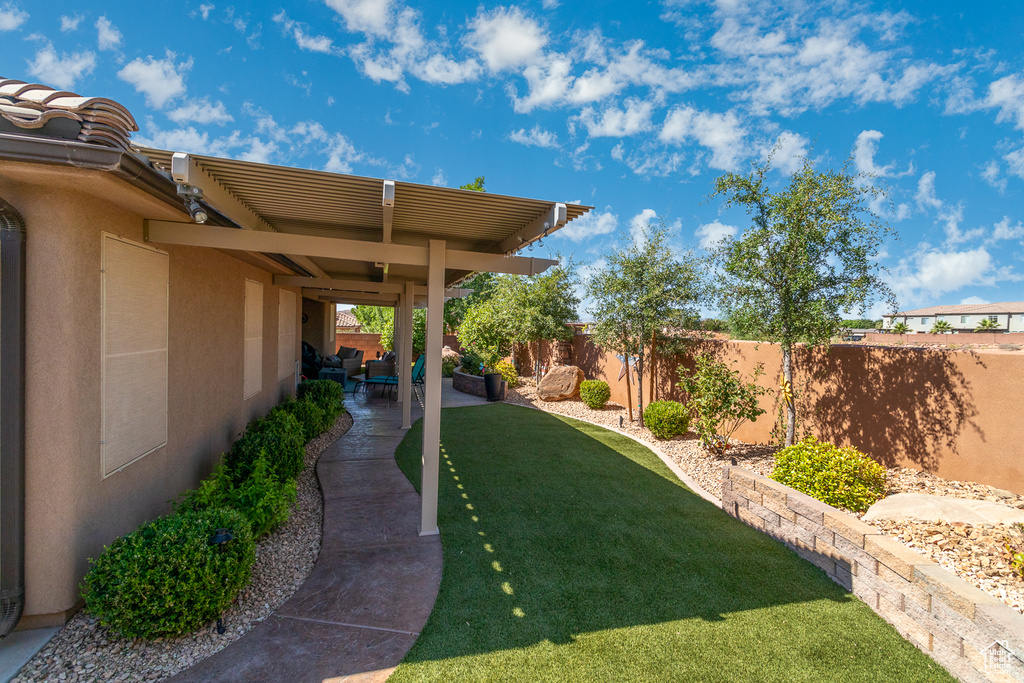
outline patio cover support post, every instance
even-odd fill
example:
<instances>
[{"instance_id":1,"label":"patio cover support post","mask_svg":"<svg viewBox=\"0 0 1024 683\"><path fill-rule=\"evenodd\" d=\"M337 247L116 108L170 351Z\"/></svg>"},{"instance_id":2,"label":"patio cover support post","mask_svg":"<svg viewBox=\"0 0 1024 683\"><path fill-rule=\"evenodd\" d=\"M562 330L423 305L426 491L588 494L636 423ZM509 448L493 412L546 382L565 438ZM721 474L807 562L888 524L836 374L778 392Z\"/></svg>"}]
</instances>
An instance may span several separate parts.
<instances>
[{"instance_id":1,"label":"patio cover support post","mask_svg":"<svg viewBox=\"0 0 1024 683\"><path fill-rule=\"evenodd\" d=\"M403 359L404 347L401 341L404 337L402 308L403 304L400 295L398 304L393 309L393 319L392 350L395 354L395 363L396 373L400 375L401 363ZM397 399L400 403L402 399L400 392Z\"/></svg>"},{"instance_id":2,"label":"patio cover support post","mask_svg":"<svg viewBox=\"0 0 1024 683\"><path fill-rule=\"evenodd\" d=\"M400 390L400 396L402 403L402 429L409 429L411 425L411 370L409 370L412 359L413 349L413 332L414 328L413 305L415 294L415 284L408 280L405 284L405 291L401 296L402 325L403 333L401 338L402 350L401 357L406 360L403 366L404 372L399 374Z\"/></svg>"},{"instance_id":3,"label":"patio cover support post","mask_svg":"<svg viewBox=\"0 0 1024 683\"><path fill-rule=\"evenodd\" d=\"M425 361L424 407L422 453L421 507L420 536L440 533L437 524L441 399L441 355L442 349L445 260L445 240L429 240L428 296Z\"/></svg>"}]
</instances>

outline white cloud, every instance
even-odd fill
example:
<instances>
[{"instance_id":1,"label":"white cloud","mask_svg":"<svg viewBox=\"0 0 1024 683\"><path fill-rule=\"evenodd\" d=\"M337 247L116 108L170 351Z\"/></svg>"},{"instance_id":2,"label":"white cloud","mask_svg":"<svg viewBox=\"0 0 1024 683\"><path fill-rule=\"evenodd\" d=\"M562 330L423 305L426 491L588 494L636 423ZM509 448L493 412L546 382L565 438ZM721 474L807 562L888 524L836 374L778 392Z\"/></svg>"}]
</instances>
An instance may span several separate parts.
<instances>
[{"instance_id":1,"label":"white cloud","mask_svg":"<svg viewBox=\"0 0 1024 683\"><path fill-rule=\"evenodd\" d=\"M625 160L626 164L634 174L642 177L651 176L665 177L674 173L681 168L685 159L684 155L678 152L652 151L651 145L643 145L641 149L632 151ZM614 148L612 157L615 158Z\"/></svg>"},{"instance_id":2,"label":"white cloud","mask_svg":"<svg viewBox=\"0 0 1024 683\"><path fill-rule=\"evenodd\" d=\"M915 198L918 208L923 212L928 213L930 209L935 211L937 221L944 224L947 244L956 244L976 238L984 234L982 227L966 231L961 231L960 224L963 220L964 206L961 202L954 206L938 198L935 191L935 172L929 170L920 177Z\"/></svg>"},{"instance_id":3,"label":"white cloud","mask_svg":"<svg viewBox=\"0 0 1024 683\"><path fill-rule=\"evenodd\" d=\"M858 135L855 145L853 154L855 167L858 172L880 177L897 177L910 174L914 171L912 163L905 172L896 172L896 161L884 166L877 166L874 159L878 147L878 143L884 136L881 132L874 130L865 130ZM934 179L934 173L932 173L932 182Z\"/></svg>"},{"instance_id":4,"label":"white cloud","mask_svg":"<svg viewBox=\"0 0 1024 683\"><path fill-rule=\"evenodd\" d=\"M919 209L923 211L927 209L939 209L943 206L943 202L936 197L935 190L935 180L936 174L932 171L928 171L921 176L918 183L918 189L915 198Z\"/></svg>"},{"instance_id":5,"label":"white cloud","mask_svg":"<svg viewBox=\"0 0 1024 683\"><path fill-rule=\"evenodd\" d=\"M745 135L737 115L731 111L724 114L704 112L689 106L678 106L667 115L659 137L664 142L679 144L690 139L696 140L698 144L712 151L712 158L709 163L712 167L728 171L737 170L740 160L746 153L743 139Z\"/></svg>"},{"instance_id":6,"label":"white cloud","mask_svg":"<svg viewBox=\"0 0 1024 683\"><path fill-rule=\"evenodd\" d=\"M83 18L81 15L76 14L73 16L60 16L61 26L60 30L63 32L72 32L77 30Z\"/></svg>"},{"instance_id":7,"label":"white cloud","mask_svg":"<svg viewBox=\"0 0 1024 683\"><path fill-rule=\"evenodd\" d=\"M446 174L441 168L437 168L432 178L432 184L435 186L447 187L448 183L448 179Z\"/></svg>"},{"instance_id":8,"label":"white cloud","mask_svg":"<svg viewBox=\"0 0 1024 683\"><path fill-rule=\"evenodd\" d=\"M1001 194L1005 193L1008 183L1006 178L1000 178L1000 168L998 162L994 160L990 160L982 169L982 176L984 180Z\"/></svg>"},{"instance_id":9,"label":"white cloud","mask_svg":"<svg viewBox=\"0 0 1024 683\"><path fill-rule=\"evenodd\" d=\"M204 21L208 19L210 13L216 6L212 4L202 4L198 7Z\"/></svg>"},{"instance_id":10,"label":"white cloud","mask_svg":"<svg viewBox=\"0 0 1024 683\"><path fill-rule=\"evenodd\" d=\"M543 9L550 10L555 9L560 6L559 0L542 0L542 5Z\"/></svg>"},{"instance_id":11,"label":"white cloud","mask_svg":"<svg viewBox=\"0 0 1024 683\"><path fill-rule=\"evenodd\" d=\"M694 234L699 238L701 247L707 250L714 248L718 242L728 237L729 238L735 237L738 231L736 226L724 224L717 220L710 223L699 226Z\"/></svg>"},{"instance_id":12,"label":"white cloud","mask_svg":"<svg viewBox=\"0 0 1024 683\"><path fill-rule=\"evenodd\" d=\"M553 237L563 237L577 243L601 235L610 234L618 228L618 216L612 213L610 207L606 207L603 212L594 210L570 222L564 227L554 233Z\"/></svg>"},{"instance_id":13,"label":"white cloud","mask_svg":"<svg viewBox=\"0 0 1024 683\"><path fill-rule=\"evenodd\" d=\"M501 7L488 11L481 9L469 24L470 32L465 39L467 46L476 51L490 70L496 73L510 68L526 66L537 61L549 40L545 31L537 21L523 13L518 7L513 6L509 8Z\"/></svg>"},{"instance_id":14,"label":"white cloud","mask_svg":"<svg viewBox=\"0 0 1024 683\"><path fill-rule=\"evenodd\" d=\"M962 299L961 298L960 305L982 305L991 303L990 301L977 296L970 296Z\"/></svg>"},{"instance_id":15,"label":"white cloud","mask_svg":"<svg viewBox=\"0 0 1024 683\"><path fill-rule=\"evenodd\" d=\"M325 0L328 6L342 16L348 31L365 33L376 36L384 36L387 32L391 22L391 14L392 0Z\"/></svg>"},{"instance_id":16,"label":"white cloud","mask_svg":"<svg viewBox=\"0 0 1024 683\"><path fill-rule=\"evenodd\" d=\"M549 131L542 129L539 125L535 125L529 132L522 128L509 134L509 140L528 146L532 146L555 149L559 147L556 135Z\"/></svg>"},{"instance_id":17,"label":"white cloud","mask_svg":"<svg viewBox=\"0 0 1024 683\"><path fill-rule=\"evenodd\" d=\"M62 89L70 89L79 78L92 72L96 64L96 58L94 53L90 51L77 52L72 54L62 53L58 55L52 45L48 44L36 53L35 60L27 65L29 74L38 78L41 83Z\"/></svg>"},{"instance_id":18,"label":"white cloud","mask_svg":"<svg viewBox=\"0 0 1024 683\"><path fill-rule=\"evenodd\" d=\"M100 50L114 50L118 48L121 43L122 35L118 29L103 15L94 23L98 33L98 46Z\"/></svg>"},{"instance_id":19,"label":"white cloud","mask_svg":"<svg viewBox=\"0 0 1024 683\"><path fill-rule=\"evenodd\" d=\"M606 107L599 115L593 108L587 107L579 114L579 119L586 128L590 137L622 137L634 135L651 129L651 117L653 106L651 102L630 98L625 101L625 111L614 106Z\"/></svg>"},{"instance_id":20,"label":"white cloud","mask_svg":"<svg viewBox=\"0 0 1024 683\"><path fill-rule=\"evenodd\" d=\"M521 98L513 95L514 110L518 113L528 113L537 107L543 107L552 105L562 102L572 83L571 73L572 61L561 55L551 55L541 64L532 64L523 69L523 75L527 82L528 92L526 96Z\"/></svg>"},{"instance_id":21,"label":"white cloud","mask_svg":"<svg viewBox=\"0 0 1024 683\"><path fill-rule=\"evenodd\" d=\"M1001 157L1007 164L1009 173L1024 179L1024 147L1010 152Z\"/></svg>"},{"instance_id":22,"label":"white cloud","mask_svg":"<svg viewBox=\"0 0 1024 683\"><path fill-rule=\"evenodd\" d=\"M995 268L992 257L984 247L961 251L941 251L925 247L909 257L909 261L902 264L894 270L893 286L901 300L918 300L923 297L932 299L971 285L994 285L998 280L1018 279L1009 270Z\"/></svg>"},{"instance_id":23,"label":"white cloud","mask_svg":"<svg viewBox=\"0 0 1024 683\"><path fill-rule=\"evenodd\" d=\"M992 241L1001 240L1024 240L1024 224L1020 220L1014 225L1012 225L1009 217L1004 216L1002 220L995 224L991 239Z\"/></svg>"},{"instance_id":24,"label":"white cloud","mask_svg":"<svg viewBox=\"0 0 1024 683\"><path fill-rule=\"evenodd\" d=\"M328 148L328 160L323 169L330 172L350 174L352 171L352 164L361 161L364 157L363 153L357 150L347 137L341 134L335 134L330 141Z\"/></svg>"},{"instance_id":25,"label":"white cloud","mask_svg":"<svg viewBox=\"0 0 1024 683\"><path fill-rule=\"evenodd\" d=\"M762 151L762 158L767 159L768 155L774 153L773 160L774 166L785 175L790 175L797 171L809 153L808 146L809 140L802 135L788 131L783 131L771 146L764 147Z\"/></svg>"},{"instance_id":26,"label":"white cloud","mask_svg":"<svg viewBox=\"0 0 1024 683\"><path fill-rule=\"evenodd\" d=\"M0 6L0 31L10 31L18 29L29 17L28 13L20 9L17 5L8 2Z\"/></svg>"},{"instance_id":27,"label":"white cloud","mask_svg":"<svg viewBox=\"0 0 1024 683\"><path fill-rule=\"evenodd\" d=\"M166 58L158 60L151 56L144 58L136 58L118 72L118 77L134 86L137 92L143 93L148 104L157 109L162 109L170 101L186 93L185 75L192 67L192 60L175 64L175 53L167 52Z\"/></svg>"},{"instance_id":28,"label":"white cloud","mask_svg":"<svg viewBox=\"0 0 1024 683\"><path fill-rule=\"evenodd\" d=\"M1010 75L993 82L989 85L988 94L985 102L988 107L999 108L996 118L997 123L1009 121L1013 122L1016 128L1024 130L1024 80L1016 75Z\"/></svg>"},{"instance_id":29,"label":"white cloud","mask_svg":"<svg viewBox=\"0 0 1024 683\"><path fill-rule=\"evenodd\" d=\"M271 18L276 23L280 24L284 33L291 35L300 49L313 52L332 54L336 52L332 39L326 36L312 36L307 33L307 29L305 25L288 18L286 13L283 9Z\"/></svg>"},{"instance_id":30,"label":"white cloud","mask_svg":"<svg viewBox=\"0 0 1024 683\"><path fill-rule=\"evenodd\" d=\"M197 100L190 100L167 114L168 118L179 124L192 123L203 125L212 124L222 125L233 121L233 117L228 113L222 102L218 101L213 105L207 98Z\"/></svg>"},{"instance_id":31,"label":"white cloud","mask_svg":"<svg viewBox=\"0 0 1024 683\"><path fill-rule=\"evenodd\" d=\"M630 236L634 244L638 247L642 247L646 242L646 236L649 232L651 228L651 222L657 217L657 213L652 209L646 208L630 219Z\"/></svg>"}]
</instances>

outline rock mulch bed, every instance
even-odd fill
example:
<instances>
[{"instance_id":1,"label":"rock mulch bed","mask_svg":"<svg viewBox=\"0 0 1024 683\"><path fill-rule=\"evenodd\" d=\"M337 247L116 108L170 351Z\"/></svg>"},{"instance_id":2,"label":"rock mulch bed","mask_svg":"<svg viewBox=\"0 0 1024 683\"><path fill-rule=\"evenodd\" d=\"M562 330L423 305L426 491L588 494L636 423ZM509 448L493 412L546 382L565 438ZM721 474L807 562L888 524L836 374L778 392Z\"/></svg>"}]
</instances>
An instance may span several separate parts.
<instances>
[{"instance_id":1,"label":"rock mulch bed","mask_svg":"<svg viewBox=\"0 0 1024 683\"><path fill-rule=\"evenodd\" d=\"M1024 547L1024 533L1011 525L977 525L907 522L876 521L869 524L921 553L975 586L1024 614L1024 581L1010 567L1006 544L1015 542ZM734 440L725 457L710 455L703 450L692 433L664 441L656 439L648 431L629 421L625 407L609 402L603 410L594 411L578 400L549 402L538 399L534 387L529 382L509 391L505 402L537 407L546 411L582 419L618 430L620 417L624 418L622 432L657 446L706 491L721 498L722 466L735 457L738 465L766 476L772 472L777 446L748 444ZM895 467L887 469L888 495L912 492L992 501L1024 510L1024 496L976 483L955 481L907 468Z\"/></svg>"},{"instance_id":2,"label":"rock mulch bed","mask_svg":"<svg viewBox=\"0 0 1024 683\"><path fill-rule=\"evenodd\" d=\"M289 520L279 529L258 542L250 582L223 615L225 634L218 634L214 623L196 632L179 637L151 640L122 638L99 625L95 619L81 611L31 659L12 682L63 681L70 683L101 681L160 681L192 666L240 638L254 626L268 617L302 585L318 557L322 535L323 502L315 472L315 463L324 450L350 429L353 422L351 415L343 413L329 430L307 445L304 469L297 481L297 503Z\"/></svg>"}]
</instances>

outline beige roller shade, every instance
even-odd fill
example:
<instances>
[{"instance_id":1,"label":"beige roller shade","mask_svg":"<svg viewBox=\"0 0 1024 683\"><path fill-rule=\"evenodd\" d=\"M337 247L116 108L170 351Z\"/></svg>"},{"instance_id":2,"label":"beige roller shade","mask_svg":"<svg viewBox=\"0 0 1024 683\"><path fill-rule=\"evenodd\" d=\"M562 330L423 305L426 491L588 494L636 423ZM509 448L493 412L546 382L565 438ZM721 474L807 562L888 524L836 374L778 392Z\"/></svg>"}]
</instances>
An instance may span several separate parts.
<instances>
[{"instance_id":1,"label":"beige roller shade","mask_svg":"<svg viewBox=\"0 0 1024 683\"><path fill-rule=\"evenodd\" d=\"M168 292L169 256L164 252L108 234L103 234L101 314L102 320L101 398L102 404L101 441L101 461L103 477L109 476L131 463L165 445L167 440L168 382Z\"/></svg>"},{"instance_id":2,"label":"beige roller shade","mask_svg":"<svg viewBox=\"0 0 1024 683\"><path fill-rule=\"evenodd\" d=\"M260 392L262 387L263 335L263 285L258 282L245 279L244 354L243 396L247 399Z\"/></svg>"},{"instance_id":3,"label":"beige roller shade","mask_svg":"<svg viewBox=\"0 0 1024 683\"><path fill-rule=\"evenodd\" d=\"M295 372L296 348L297 304L295 292L279 290L279 327L278 354L279 380L283 380Z\"/></svg>"}]
</instances>

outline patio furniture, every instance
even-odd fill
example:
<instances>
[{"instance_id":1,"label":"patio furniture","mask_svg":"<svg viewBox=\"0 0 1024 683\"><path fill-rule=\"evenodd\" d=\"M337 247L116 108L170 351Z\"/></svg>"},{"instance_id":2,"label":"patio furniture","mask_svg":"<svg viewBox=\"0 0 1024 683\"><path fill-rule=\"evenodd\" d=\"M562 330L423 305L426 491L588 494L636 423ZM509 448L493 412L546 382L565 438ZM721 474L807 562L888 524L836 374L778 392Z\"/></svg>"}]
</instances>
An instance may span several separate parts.
<instances>
[{"instance_id":1,"label":"patio furniture","mask_svg":"<svg viewBox=\"0 0 1024 683\"><path fill-rule=\"evenodd\" d=\"M395 356L394 352L389 352L377 360L366 361L365 377L369 379L380 376L390 376L395 375Z\"/></svg>"},{"instance_id":2,"label":"patio furniture","mask_svg":"<svg viewBox=\"0 0 1024 683\"><path fill-rule=\"evenodd\" d=\"M388 393L389 405L393 391L393 387L397 387L399 378L397 374L393 374L388 376L379 376L371 378L366 378L357 385L356 392L362 386L364 393L367 391L367 385L377 385L381 386L382 396L386 388ZM425 354L420 354L412 368L411 381L412 385L423 384L425 375Z\"/></svg>"},{"instance_id":3,"label":"patio furniture","mask_svg":"<svg viewBox=\"0 0 1024 683\"><path fill-rule=\"evenodd\" d=\"M341 367L347 371L349 376L357 375L361 373L363 362L363 351L355 348L343 346L339 346L336 356L337 355L341 361Z\"/></svg>"},{"instance_id":4,"label":"patio furniture","mask_svg":"<svg viewBox=\"0 0 1024 683\"><path fill-rule=\"evenodd\" d=\"M337 368L325 367L318 372L318 379L329 379L339 383L344 388L348 378L348 371L343 368Z\"/></svg>"}]
</instances>

